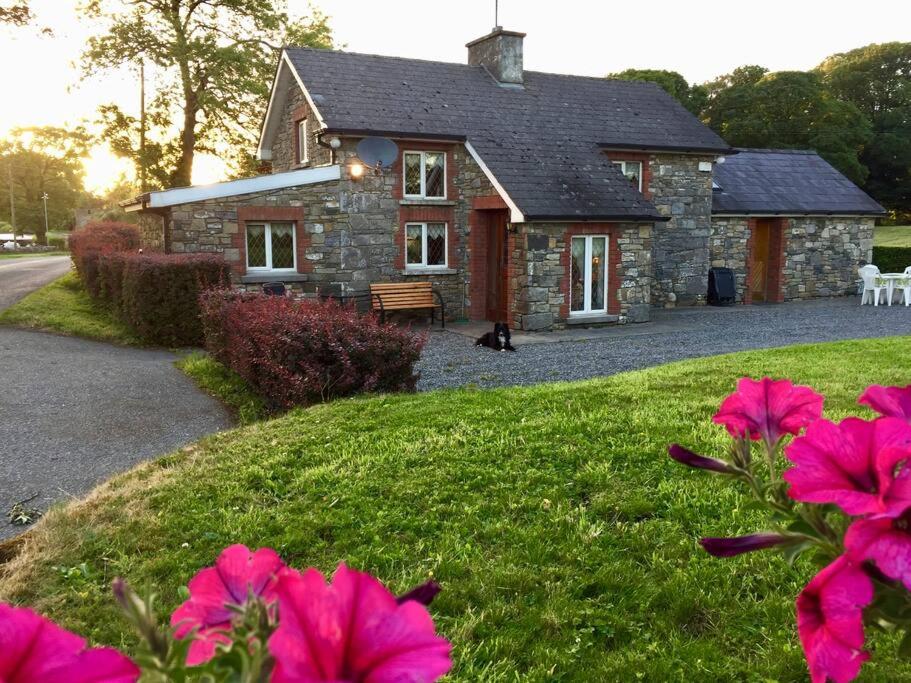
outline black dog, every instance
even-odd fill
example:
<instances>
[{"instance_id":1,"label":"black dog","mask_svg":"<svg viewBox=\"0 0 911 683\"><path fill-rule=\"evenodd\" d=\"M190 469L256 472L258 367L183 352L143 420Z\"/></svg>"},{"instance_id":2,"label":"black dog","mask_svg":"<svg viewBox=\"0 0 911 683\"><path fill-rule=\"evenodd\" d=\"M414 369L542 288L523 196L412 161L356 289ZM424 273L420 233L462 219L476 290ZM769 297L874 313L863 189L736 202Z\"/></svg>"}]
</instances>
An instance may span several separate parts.
<instances>
[{"instance_id":1,"label":"black dog","mask_svg":"<svg viewBox=\"0 0 911 683\"><path fill-rule=\"evenodd\" d=\"M489 332L478 338L475 344L477 346L485 346L496 351L515 351L515 349L511 344L511 334L508 326L504 323L496 322L493 332Z\"/></svg>"}]
</instances>

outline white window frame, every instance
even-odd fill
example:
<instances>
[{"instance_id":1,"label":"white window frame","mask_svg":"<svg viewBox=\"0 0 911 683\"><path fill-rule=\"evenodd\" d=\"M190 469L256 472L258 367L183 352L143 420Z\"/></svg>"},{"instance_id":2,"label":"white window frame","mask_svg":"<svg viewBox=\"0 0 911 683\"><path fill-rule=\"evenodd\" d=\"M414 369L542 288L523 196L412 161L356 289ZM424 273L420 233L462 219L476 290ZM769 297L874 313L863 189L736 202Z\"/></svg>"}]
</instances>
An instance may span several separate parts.
<instances>
[{"instance_id":1,"label":"white window frame","mask_svg":"<svg viewBox=\"0 0 911 683\"><path fill-rule=\"evenodd\" d=\"M448 233L448 223L444 221L429 221L425 222L407 222L405 225L405 269L411 271L435 271L448 269L448 248L449 244ZM439 264L427 265L428 249L428 224L442 224L444 228L444 264ZM422 244L421 263L408 263L408 229L411 227L417 227L421 227L421 238Z\"/></svg>"},{"instance_id":2,"label":"white window frame","mask_svg":"<svg viewBox=\"0 0 911 683\"><path fill-rule=\"evenodd\" d=\"M641 193L643 189L644 162L635 160L615 160L611 162L620 167L621 172L625 175L626 173L626 164L639 164L638 185L638 189Z\"/></svg>"},{"instance_id":3,"label":"white window frame","mask_svg":"<svg viewBox=\"0 0 911 683\"><path fill-rule=\"evenodd\" d=\"M447 154L445 151L423 150L407 150L403 152L402 161L402 189L404 198L413 199L446 200L448 195L448 171ZM434 196L428 197L426 194L426 154L438 154L442 156L443 162L443 194L440 196ZM408 155L420 155L421 160L420 164L421 172L420 176L421 184L420 194L407 194L407 165L405 160Z\"/></svg>"},{"instance_id":4,"label":"white window frame","mask_svg":"<svg viewBox=\"0 0 911 683\"><path fill-rule=\"evenodd\" d=\"M572 256L572 248L573 240L580 239L585 241L584 269L583 274L583 310L573 310L572 291L572 284L571 280L568 293L570 307L570 317L575 317L601 315L607 315L609 304L609 285L610 235L599 234L595 235L573 235L568 246L570 250L570 280L571 278ZM593 239L604 239L605 243L603 272L604 294L604 307L600 309L591 309L592 289L592 273L591 260Z\"/></svg>"},{"instance_id":5,"label":"white window frame","mask_svg":"<svg viewBox=\"0 0 911 683\"><path fill-rule=\"evenodd\" d=\"M274 221L280 226L291 226L293 266L289 268L272 268L272 223L264 221L246 221L244 228L246 270L251 273L297 273L297 266L296 223L292 221ZM251 227L264 226L266 254L266 266L250 266L248 232Z\"/></svg>"},{"instance_id":6,"label":"white window frame","mask_svg":"<svg viewBox=\"0 0 911 683\"><path fill-rule=\"evenodd\" d=\"M309 143L307 133L307 118L302 118L297 123L297 149L298 163L302 165L309 163Z\"/></svg>"}]
</instances>

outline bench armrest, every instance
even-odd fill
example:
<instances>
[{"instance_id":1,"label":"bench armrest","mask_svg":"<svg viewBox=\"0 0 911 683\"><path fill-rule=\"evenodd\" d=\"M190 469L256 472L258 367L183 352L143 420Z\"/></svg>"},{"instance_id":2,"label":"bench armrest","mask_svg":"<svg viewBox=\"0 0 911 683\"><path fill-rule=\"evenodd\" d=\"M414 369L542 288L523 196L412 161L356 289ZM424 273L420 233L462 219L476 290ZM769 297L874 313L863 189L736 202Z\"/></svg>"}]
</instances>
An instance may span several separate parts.
<instances>
[{"instance_id":1,"label":"bench armrest","mask_svg":"<svg viewBox=\"0 0 911 683\"><path fill-rule=\"evenodd\" d=\"M434 288L433 287L432 292L437 298L439 302L441 311L441 324L443 329L445 329L445 319L446 315L445 310L445 303L441 294L438 289Z\"/></svg>"}]
</instances>

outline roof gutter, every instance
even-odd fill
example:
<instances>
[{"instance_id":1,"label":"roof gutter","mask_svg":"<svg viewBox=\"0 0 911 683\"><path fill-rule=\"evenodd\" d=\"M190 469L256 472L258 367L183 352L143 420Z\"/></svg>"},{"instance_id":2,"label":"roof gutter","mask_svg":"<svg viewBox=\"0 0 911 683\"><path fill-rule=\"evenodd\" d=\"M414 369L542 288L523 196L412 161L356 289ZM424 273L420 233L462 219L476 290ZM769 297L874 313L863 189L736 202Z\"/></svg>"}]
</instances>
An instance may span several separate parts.
<instances>
[{"instance_id":1,"label":"roof gutter","mask_svg":"<svg viewBox=\"0 0 911 683\"><path fill-rule=\"evenodd\" d=\"M408 140L422 140L457 143L464 143L468 137L464 135L440 134L417 132L391 131L387 130L342 128L328 127L322 131L322 135L326 136L333 135L353 137L362 137L375 136L393 138Z\"/></svg>"},{"instance_id":2,"label":"roof gutter","mask_svg":"<svg viewBox=\"0 0 911 683\"><path fill-rule=\"evenodd\" d=\"M604 222L646 223L665 222L669 221L672 217L657 215L616 215L606 214L604 215L542 215L538 216L534 215L525 217L525 222L571 222L575 223Z\"/></svg>"},{"instance_id":3,"label":"roof gutter","mask_svg":"<svg viewBox=\"0 0 911 683\"><path fill-rule=\"evenodd\" d=\"M845 217L864 216L875 217L888 215L888 211L832 211L828 212L824 211L790 211L792 210L778 212L762 211L750 211L749 210L712 210L710 215L714 216L737 217L744 216L765 217L796 217L809 216L832 217Z\"/></svg>"},{"instance_id":4,"label":"roof gutter","mask_svg":"<svg viewBox=\"0 0 911 683\"><path fill-rule=\"evenodd\" d=\"M602 149L618 151L629 151L646 152L650 151L661 152L675 152L696 155L703 154L726 155L733 155L738 153L738 149L731 147L717 147L695 148L687 146L665 145L636 145L627 143L611 142L599 142L595 144Z\"/></svg>"}]
</instances>

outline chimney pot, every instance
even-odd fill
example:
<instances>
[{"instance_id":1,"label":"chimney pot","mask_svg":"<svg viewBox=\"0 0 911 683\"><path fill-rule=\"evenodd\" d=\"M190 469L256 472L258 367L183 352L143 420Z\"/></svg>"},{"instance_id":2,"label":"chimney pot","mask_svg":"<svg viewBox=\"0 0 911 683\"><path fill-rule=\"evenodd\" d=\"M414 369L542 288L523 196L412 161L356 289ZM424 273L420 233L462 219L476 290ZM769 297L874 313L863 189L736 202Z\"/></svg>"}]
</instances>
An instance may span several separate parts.
<instances>
[{"instance_id":1,"label":"chimney pot","mask_svg":"<svg viewBox=\"0 0 911 683\"><path fill-rule=\"evenodd\" d=\"M466 46L468 50L468 64L474 66L480 65L485 67L499 83L519 85L523 84L523 40L526 34L512 31L507 31L498 25L488 34L470 42Z\"/></svg>"}]
</instances>

